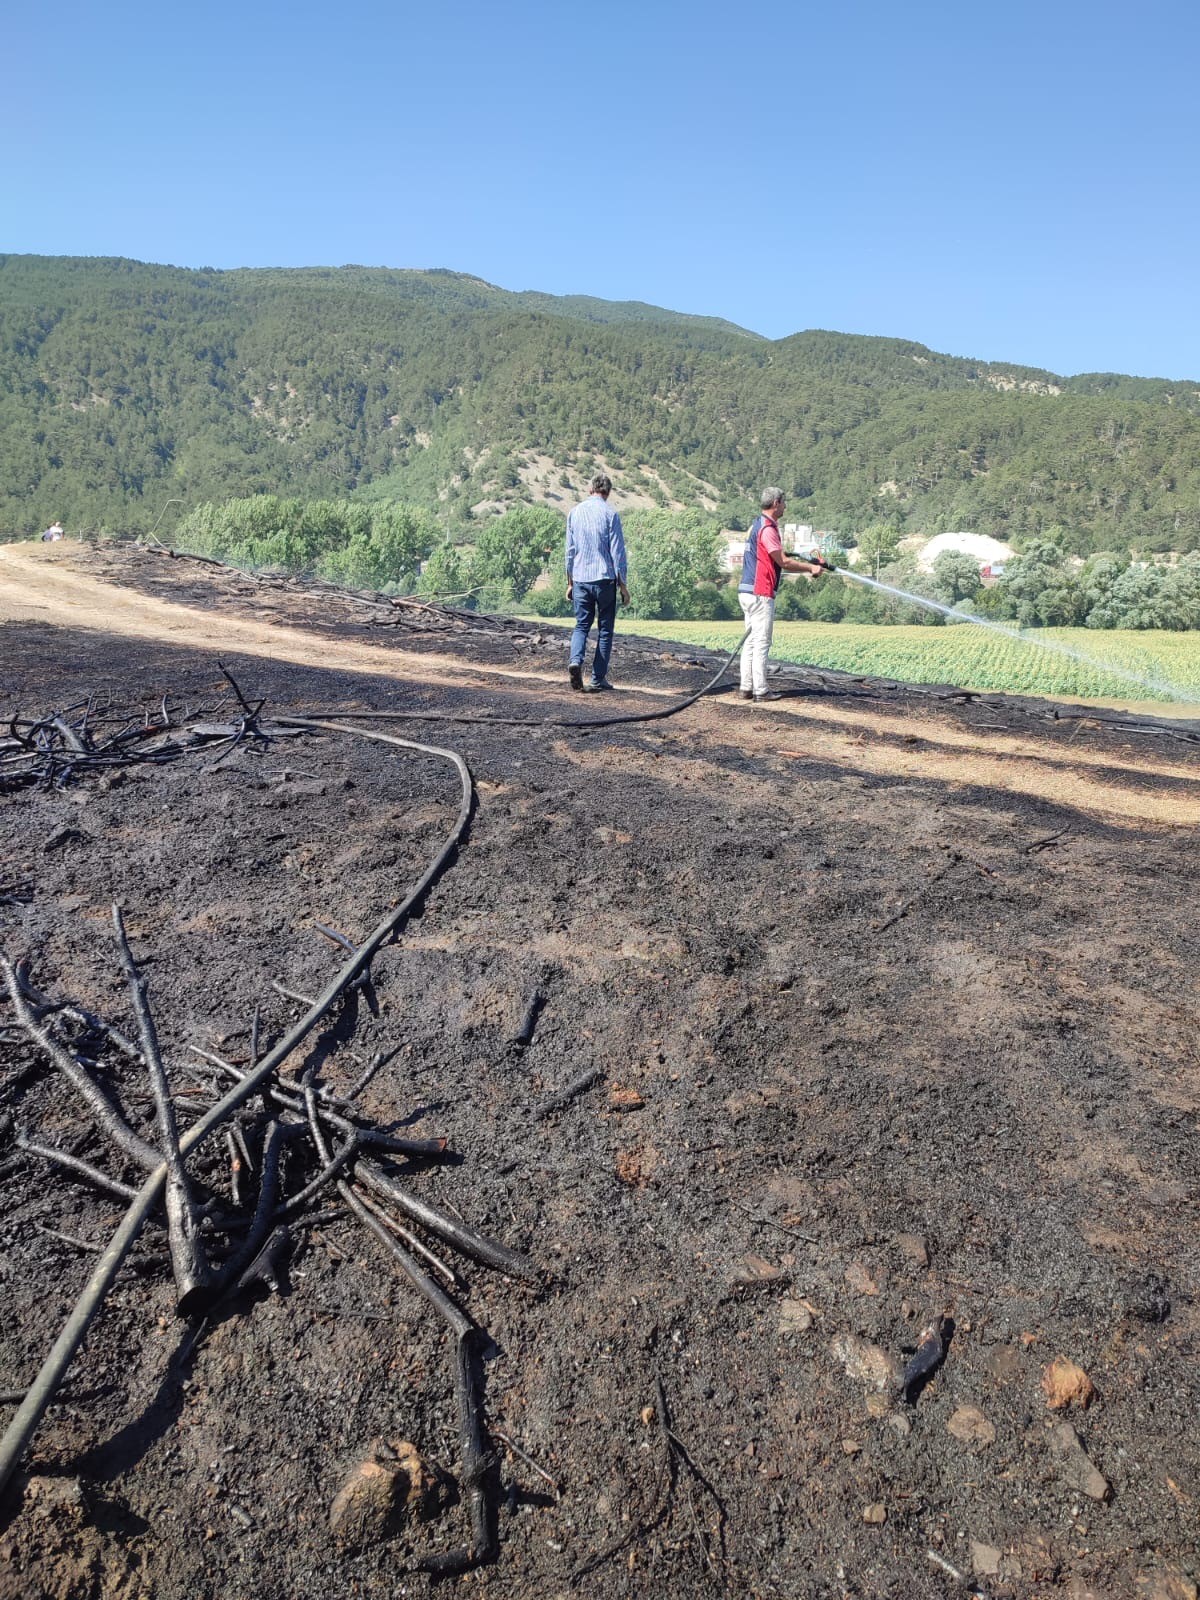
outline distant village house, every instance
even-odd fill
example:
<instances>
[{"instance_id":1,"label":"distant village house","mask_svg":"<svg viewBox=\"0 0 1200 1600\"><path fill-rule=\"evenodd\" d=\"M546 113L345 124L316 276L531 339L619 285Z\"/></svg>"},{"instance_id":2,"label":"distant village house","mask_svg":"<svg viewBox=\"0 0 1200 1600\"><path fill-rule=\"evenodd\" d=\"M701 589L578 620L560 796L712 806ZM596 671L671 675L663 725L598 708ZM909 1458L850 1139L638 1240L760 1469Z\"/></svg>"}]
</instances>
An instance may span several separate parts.
<instances>
[{"instance_id":1,"label":"distant village house","mask_svg":"<svg viewBox=\"0 0 1200 1600\"><path fill-rule=\"evenodd\" d=\"M785 523L783 530L783 544L786 551L802 558L814 553L825 554L842 548L837 535L829 530L819 530L808 524ZM721 545L720 563L723 571L729 573L740 572L742 565L747 535L733 530L722 530L720 535Z\"/></svg>"}]
</instances>

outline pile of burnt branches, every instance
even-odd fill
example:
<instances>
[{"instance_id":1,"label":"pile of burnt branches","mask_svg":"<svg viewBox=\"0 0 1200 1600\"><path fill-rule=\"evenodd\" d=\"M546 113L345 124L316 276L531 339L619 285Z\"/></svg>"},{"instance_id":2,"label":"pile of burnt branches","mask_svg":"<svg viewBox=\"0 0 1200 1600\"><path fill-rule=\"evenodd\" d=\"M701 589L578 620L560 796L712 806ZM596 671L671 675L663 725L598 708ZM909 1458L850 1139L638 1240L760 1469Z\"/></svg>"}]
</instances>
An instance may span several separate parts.
<instances>
[{"instance_id":1,"label":"pile of burnt branches","mask_svg":"<svg viewBox=\"0 0 1200 1600\"><path fill-rule=\"evenodd\" d=\"M216 1054L197 1042L167 1070L141 966L133 954L120 909L113 906L114 949L126 982L133 1027L50 992L27 958L0 954L0 1042L18 1058L0 1112L0 1182L29 1162L128 1202L126 1211L36 1378L23 1391L0 1391L19 1406L0 1442L1 1495L121 1269L154 1217L167 1233L161 1267L174 1275L178 1309L194 1341L213 1318L239 1309L239 1296L282 1283L290 1256L304 1231L332 1214L355 1221L372 1234L395 1268L431 1305L452 1335L463 1491L471 1532L464 1546L421 1562L431 1572L459 1572L495 1556L498 1473L483 1421L480 1329L459 1304L465 1285L450 1252L531 1284L540 1280L533 1262L415 1193L408 1179L448 1154L443 1139L412 1139L365 1116L359 1098L390 1056L382 1051L344 1087L326 1081L325 1072L354 1034L360 1004L375 1007L370 965L378 951L395 938L465 838L475 800L470 772L456 751L319 719L287 717L270 727L230 679L239 714L228 740L323 732L365 739L450 762L458 774L461 796L457 818L419 880L360 943L321 927L346 959L315 999L273 986L303 1014L266 1036L259 1007L245 1030L242 1053ZM65 1086L80 1118L67 1147L18 1119L29 1083L40 1066ZM11 904L21 904L27 885L4 885ZM53 1099L56 1127L63 1122L60 1096ZM136 1263L153 1271L154 1257Z\"/></svg>"},{"instance_id":2,"label":"pile of burnt branches","mask_svg":"<svg viewBox=\"0 0 1200 1600\"><path fill-rule=\"evenodd\" d=\"M369 974L345 988L293 1077L274 1069L222 1123L223 1141L212 1140L184 1161L189 1131L216 1108L226 1085L245 1083L277 1041L260 1038L261 1016L256 1010L241 1053L220 1056L196 1044L168 1076L142 970L132 952L120 908L112 908L116 954L125 977L134 1026L105 1018L37 983L28 960L0 956L7 1010L3 1038L24 1044L70 1088L82 1120L69 1148L4 1112L5 1174L26 1163L132 1203L146 1174L167 1166L158 1222L165 1228L167 1251L140 1264L151 1271L156 1260L173 1272L179 1315L192 1323L192 1338L256 1287L279 1288L300 1235L316 1223L348 1216L372 1233L402 1275L430 1301L454 1335L464 1497L471 1517L471 1538L463 1549L427 1558L424 1565L435 1571L459 1570L489 1558L496 1548L494 1469L483 1429L476 1326L454 1299L466 1288L451 1252L530 1283L539 1276L529 1260L411 1191L405 1178L447 1154L444 1138L412 1139L375 1124L361 1111L360 1096L394 1052L379 1052L353 1082L340 1090L323 1080L323 1068L353 1034L359 1003L371 994ZM107 1153L91 1160L96 1144Z\"/></svg>"},{"instance_id":3,"label":"pile of burnt branches","mask_svg":"<svg viewBox=\"0 0 1200 1600\"><path fill-rule=\"evenodd\" d=\"M245 740L261 750L276 738L294 736L296 731L262 720L263 701L250 704L227 672L231 693L212 706L195 708L164 695L156 707L130 711L116 707L110 699L101 702L94 696L45 716L30 718L15 714L8 719L7 735L0 735L0 793L26 788L61 789L82 776L110 773L117 769L164 763L201 749L220 762Z\"/></svg>"}]
</instances>

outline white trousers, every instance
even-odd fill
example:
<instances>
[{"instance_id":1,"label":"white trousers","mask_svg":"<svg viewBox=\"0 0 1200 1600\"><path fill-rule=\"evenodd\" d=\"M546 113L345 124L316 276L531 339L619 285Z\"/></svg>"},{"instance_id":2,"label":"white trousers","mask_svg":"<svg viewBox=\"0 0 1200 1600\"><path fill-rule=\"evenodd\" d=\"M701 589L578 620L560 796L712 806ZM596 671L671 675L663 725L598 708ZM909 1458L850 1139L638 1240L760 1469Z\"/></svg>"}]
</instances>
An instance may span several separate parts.
<instances>
[{"instance_id":1,"label":"white trousers","mask_svg":"<svg viewBox=\"0 0 1200 1600\"><path fill-rule=\"evenodd\" d=\"M741 689L758 695L767 693L767 663L773 631L775 600L771 597L742 593L738 597L750 635L741 653Z\"/></svg>"}]
</instances>

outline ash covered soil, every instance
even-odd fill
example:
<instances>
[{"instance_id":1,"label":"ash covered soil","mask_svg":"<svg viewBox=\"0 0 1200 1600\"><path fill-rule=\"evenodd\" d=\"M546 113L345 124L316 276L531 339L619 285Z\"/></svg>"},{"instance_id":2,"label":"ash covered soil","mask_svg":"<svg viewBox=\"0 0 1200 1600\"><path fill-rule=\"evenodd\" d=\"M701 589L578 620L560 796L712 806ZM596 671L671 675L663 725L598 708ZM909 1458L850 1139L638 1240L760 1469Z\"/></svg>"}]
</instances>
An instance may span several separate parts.
<instances>
[{"instance_id":1,"label":"ash covered soil","mask_svg":"<svg viewBox=\"0 0 1200 1600\"><path fill-rule=\"evenodd\" d=\"M918 1599L964 1593L929 1550L994 1597L1194 1597L1200 1513L1198 1167L1196 745L998 697L949 700L892 686L783 673L779 705L748 708L723 691L667 721L591 731L425 722L388 729L461 751L478 785L467 841L416 917L373 964L379 1004L322 1064L326 1082L344 1088L378 1048L399 1050L363 1097L376 1122L450 1140L456 1163L414 1165L405 1182L537 1260L546 1282L534 1289L468 1265L463 1303L486 1333L486 1413L500 1474L499 1560L443 1587L500 1596L730 1595ZM414 1557L464 1540L462 1505L381 1541L348 1547L329 1527L334 1495L377 1443L409 1442L453 1477L459 1466L449 1337L372 1237L346 1216L305 1233L282 1292L245 1295L198 1329L178 1321L158 1223L122 1273L0 1513L0 1595L210 1597L429 1593ZM192 1088L190 1044L244 1059L255 1007L271 1040L298 1014L271 982L312 995L340 964L316 921L360 939L422 873L457 812L458 783L447 763L333 734L274 743L0 798L0 885L31 886L0 909L0 951L30 957L34 982L133 1029L108 917L123 905L182 1109ZM404 623L295 583L269 584L125 549L55 551L41 589L27 567L0 633L0 711L43 714L95 692L119 705L213 707L224 689L217 657L273 712L382 707L538 718L657 709L704 684L716 662L619 639L611 697L568 696L561 636L407 612ZM134 1182L0 1004L0 1391L30 1382L124 1206L15 1149L12 1123ZM890 1379L935 1316L948 1319L945 1361L908 1400ZM1087 1373L1096 1398L1052 1410L1042 1374L1059 1357ZM543 1100L592 1067L604 1076L560 1109L538 1117ZM535 988L546 1000L528 1048L511 1044ZM129 1108L152 1138L148 1098Z\"/></svg>"}]
</instances>

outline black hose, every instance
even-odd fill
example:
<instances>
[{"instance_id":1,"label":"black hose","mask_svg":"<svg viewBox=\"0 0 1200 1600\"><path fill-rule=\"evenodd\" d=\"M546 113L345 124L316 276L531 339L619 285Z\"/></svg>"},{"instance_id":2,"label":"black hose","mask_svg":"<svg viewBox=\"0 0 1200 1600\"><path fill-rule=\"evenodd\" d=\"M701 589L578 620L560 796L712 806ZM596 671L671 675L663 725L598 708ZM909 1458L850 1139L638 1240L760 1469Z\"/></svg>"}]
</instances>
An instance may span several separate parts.
<instances>
[{"instance_id":1,"label":"black hose","mask_svg":"<svg viewBox=\"0 0 1200 1600\"><path fill-rule=\"evenodd\" d=\"M554 727L588 729L664 720L681 712L712 691L741 651L750 635L748 628L738 643L723 660L717 672L704 686L682 700L650 712L628 713L606 718L566 718L556 717L524 718L430 711L345 710L339 707L316 715L355 720L370 719L397 721L441 721L454 723L532 727ZM289 722L287 717L277 717L276 721Z\"/></svg>"}]
</instances>

